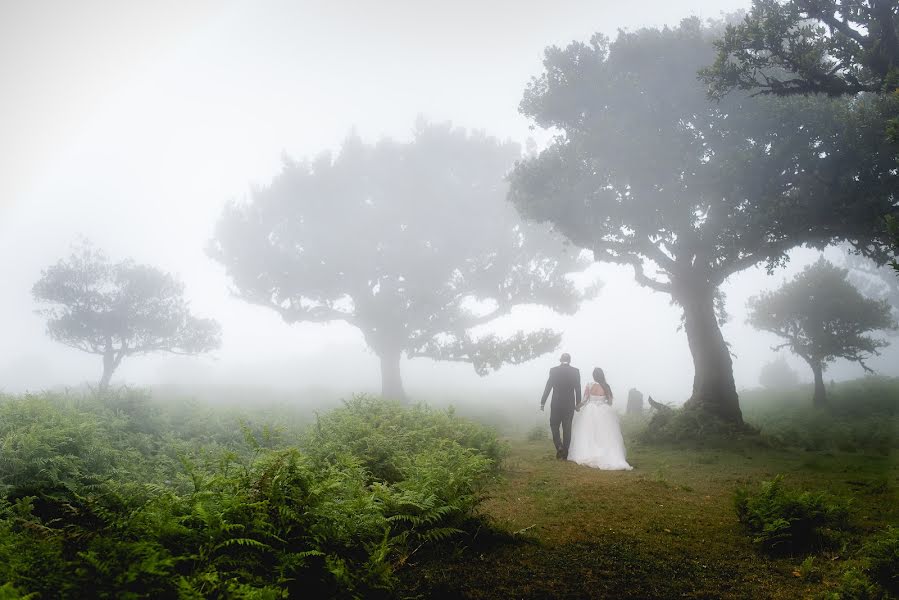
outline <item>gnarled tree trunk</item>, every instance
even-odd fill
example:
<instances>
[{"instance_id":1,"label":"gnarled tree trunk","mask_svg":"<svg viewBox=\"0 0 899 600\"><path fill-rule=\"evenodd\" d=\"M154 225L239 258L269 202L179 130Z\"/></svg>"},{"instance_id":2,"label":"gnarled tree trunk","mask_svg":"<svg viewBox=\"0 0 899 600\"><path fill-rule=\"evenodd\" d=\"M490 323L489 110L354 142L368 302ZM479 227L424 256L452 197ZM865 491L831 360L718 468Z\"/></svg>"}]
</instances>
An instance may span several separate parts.
<instances>
[{"instance_id":1,"label":"gnarled tree trunk","mask_svg":"<svg viewBox=\"0 0 899 600\"><path fill-rule=\"evenodd\" d=\"M113 352L107 350L103 355L103 372L100 380L98 384L98 391L102 393L107 391L112 376L118 363Z\"/></svg>"},{"instance_id":2,"label":"gnarled tree trunk","mask_svg":"<svg viewBox=\"0 0 899 600\"><path fill-rule=\"evenodd\" d=\"M397 400L405 403L406 399L401 376L400 363L402 352L397 350L385 351L379 354L381 371L382 397L386 399Z\"/></svg>"},{"instance_id":3,"label":"gnarled tree trunk","mask_svg":"<svg viewBox=\"0 0 899 600\"><path fill-rule=\"evenodd\" d=\"M684 310L685 328L694 364L695 373L692 395L687 404L695 406L728 422L739 424L743 422L733 375L733 366L730 353L718 324L714 303L714 289L706 285L688 285L679 293L677 299Z\"/></svg>"},{"instance_id":4,"label":"gnarled tree trunk","mask_svg":"<svg viewBox=\"0 0 899 600\"><path fill-rule=\"evenodd\" d=\"M813 406L820 408L826 406L826 390L823 379L823 367L821 364L810 361L814 378L814 385Z\"/></svg>"}]
</instances>

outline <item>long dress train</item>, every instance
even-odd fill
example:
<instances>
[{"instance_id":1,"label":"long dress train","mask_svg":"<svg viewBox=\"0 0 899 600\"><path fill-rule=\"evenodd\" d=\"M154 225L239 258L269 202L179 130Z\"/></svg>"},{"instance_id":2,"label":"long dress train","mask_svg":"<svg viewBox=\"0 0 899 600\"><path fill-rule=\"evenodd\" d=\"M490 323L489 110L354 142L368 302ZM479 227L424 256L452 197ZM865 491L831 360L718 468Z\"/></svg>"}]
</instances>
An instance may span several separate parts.
<instances>
[{"instance_id":1,"label":"long dress train","mask_svg":"<svg viewBox=\"0 0 899 600\"><path fill-rule=\"evenodd\" d=\"M614 409L606 403L605 397L590 394L589 398L575 415L572 427L572 437L568 459L579 464L605 470L629 470L633 468L628 464L618 416Z\"/></svg>"}]
</instances>

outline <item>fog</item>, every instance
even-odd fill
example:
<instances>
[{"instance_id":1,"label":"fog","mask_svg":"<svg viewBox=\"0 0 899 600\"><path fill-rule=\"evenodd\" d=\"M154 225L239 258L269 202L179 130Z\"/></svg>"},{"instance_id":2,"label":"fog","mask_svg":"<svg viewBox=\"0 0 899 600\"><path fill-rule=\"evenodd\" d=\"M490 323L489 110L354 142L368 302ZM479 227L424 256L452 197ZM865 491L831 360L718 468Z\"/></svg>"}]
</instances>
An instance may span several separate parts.
<instances>
[{"instance_id":1,"label":"fog","mask_svg":"<svg viewBox=\"0 0 899 600\"><path fill-rule=\"evenodd\" d=\"M222 349L202 357L158 355L126 359L113 381L146 384L273 386L282 389L324 388L342 394L380 389L378 361L356 329L346 324L285 324L275 312L234 299L223 268L205 253L226 201L246 198L252 186L267 183L279 172L284 155L298 159L337 149L352 130L368 143L384 137L408 141L418 115L526 144L531 137L539 147L549 138L516 111L528 80L540 73L544 47L589 38L593 33L677 23L684 16L714 17L748 6L746 1L623 2L604 1L435 3L392 0L388 2L165 2L159 3L51 2L5 3L0 10L0 242L0 389L17 392L97 380L99 359L50 341L30 291L42 270L68 254L71 245L86 237L116 260L129 257L174 273L185 282L193 311L222 323ZM592 265L583 280L598 277L604 284L601 293L570 318L522 307L500 324L505 329L552 327L565 333L561 347L585 373L600 365L620 397L633 386L663 402L682 403L690 394L694 371L678 310L668 296L636 285L630 267ZM555 353L481 378L469 366L414 359L401 364L406 388L413 396L499 394L537 404L548 369L558 361ZM746 300L762 290L775 288L821 254L797 248L788 266L769 276L759 267L736 274L723 287L731 320L722 329L733 353L737 388L756 387L760 366L774 358L775 339L744 324ZM897 375L898 351L890 347L868 364L880 373ZM840 361L824 375L836 380L861 376L860 366ZM805 364L791 355L786 358L805 380L811 377ZM826 255L839 263L840 252L830 249Z\"/></svg>"}]
</instances>

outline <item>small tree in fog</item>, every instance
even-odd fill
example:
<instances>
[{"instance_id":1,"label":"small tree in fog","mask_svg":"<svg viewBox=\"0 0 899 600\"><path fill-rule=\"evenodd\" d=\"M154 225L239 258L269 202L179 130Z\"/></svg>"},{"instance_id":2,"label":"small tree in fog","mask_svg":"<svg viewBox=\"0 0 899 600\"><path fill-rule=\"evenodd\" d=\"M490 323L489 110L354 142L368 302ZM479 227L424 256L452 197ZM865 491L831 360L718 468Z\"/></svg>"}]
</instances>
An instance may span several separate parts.
<instances>
[{"instance_id":1,"label":"small tree in fog","mask_svg":"<svg viewBox=\"0 0 899 600\"><path fill-rule=\"evenodd\" d=\"M86 244L68 258L44 270L32 290L35 300L54 306L39 312L47 317L47 332L51 338L73 348L103 357L103 370L98 389L105 391L114 372L125 357L160 352L189 355L204 353L220 346L220 327L215 320L197 318L190 313L183 284L170 275L150 266L138 265L129 260L112 264L103 253Z\"/></svg>"},{"instance_id":2,"label":"small tree in fog","mask_svg":"<svg viewBox=\"0 0 899 600\"><path fill-rule=\"evenodd\" d=\"M371 146L351 136L336 156L324 155L312 161L288 162L270 185L255 190L249 203L228 205L217 227L210 254L225 266L240 298L276 310L287 323L323 323L343 321L359 329L381 363L382 392L385 397L404 398L399 362L402 356L468 362L482 375L506 362L518 363L555 349L561 337L550 330L520 332L508 339L473 332L523 304L539 304L569 315L575 311L582 296L565 275L578 268L577 252L567 252L545 227L523 223L506 199L505 175L519 155L519 147L479 134L419 123L409 144L385 140Z\"/></svg>"},{"instance_id":3,"label":"small tree in fog","mask_svg":"<svg viewBox=\"0 0 899 600\"><path fill-rule=\"evenodd\" d=\"M866 298L848 281L848 271L821 259L777 290L750 299L748 322L756 328L773 333L787 341L778 348L788 348L808 363L814 375L814 406L823 406L826 402L826 391L823 379L823 372L829 363L841 358L859 363L865 371L872 372L864 362L870 356L878 354L879 349L888 345L887 341L866 335L871 332L895 328L896 324L890 314L888 302Z\"/></svg>"},{"instance_id":4,"label":"small tree in fog","mask_svg":"<svg viewBox=\"0 0 899 600\"><path fill-rule=\"evenodd\" d=\"M619 33L614 43L597 33L590 42L546 49L543 74L531 81L519 109L539 126L561 132L549 147L535 157L521 162L512 175L511 199L529 217L551 222L576 245L591 250L596 260L632 266L638 283L669 295L683 310L684 326L696 371L689 405L737 425L742 422L730 351L721 331L723 300L718 288L727 278L760 262L772 269L786 260L789 249L804 244L822 246L836 239L868 236L890 200L873 189L896 184L895 163L879 154L876 140L882 140L882 124L872 123L862 105L825 99L763 100L732 94L717 103L708 101L706 87L697 80L697 71L714 59L713 40L723 27L704 27L698 19L687 19L677 28ZM868 193L858 193L859 187L869 183Z\"/></svg>"},{"instance_id":5,"label":"small tree in fog","mask_svg":"<svg viewBox=\"0 0 899 600\"><path fill-rule=\"evenodd\" d=\"M776 360L769 362L762 366L759 377L759 383L764 387L768 389L779 389L792 388L798 385L799 381L799 375L789 365L783 356L779 356Z\"/></svg>"}]
</instances>

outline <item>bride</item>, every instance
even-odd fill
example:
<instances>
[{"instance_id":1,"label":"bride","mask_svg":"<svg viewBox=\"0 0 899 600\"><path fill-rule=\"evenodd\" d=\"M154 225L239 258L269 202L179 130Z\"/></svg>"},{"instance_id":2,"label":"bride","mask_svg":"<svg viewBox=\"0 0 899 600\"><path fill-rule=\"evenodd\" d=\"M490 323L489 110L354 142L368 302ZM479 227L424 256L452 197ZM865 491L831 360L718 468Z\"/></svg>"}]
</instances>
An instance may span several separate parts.
<instances>
[{"instance_id":1,"label":"bride","mask_svg":"<svg viewBox=\"0 0 899 600\"><path fill-rule=\"evenodd\" d=\"M605 470L629 470L633 468L626 462L626 453L617 414L611 405L613 395L601 368L595 368L593 372L594 382L588 383L585 388L582 403L575 408L579 414L575 416L572 428L572 438L568 459L579 464Z\"/></svg>"}]
</instances>

